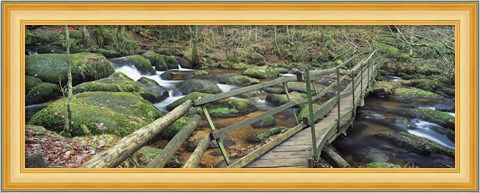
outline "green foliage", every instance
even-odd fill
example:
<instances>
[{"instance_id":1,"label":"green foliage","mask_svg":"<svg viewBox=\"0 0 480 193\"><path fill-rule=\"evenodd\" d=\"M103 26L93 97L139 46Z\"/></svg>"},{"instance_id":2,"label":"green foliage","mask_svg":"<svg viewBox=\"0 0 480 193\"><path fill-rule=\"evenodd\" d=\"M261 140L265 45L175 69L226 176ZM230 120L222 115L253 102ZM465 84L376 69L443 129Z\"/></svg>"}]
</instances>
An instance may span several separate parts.
<instances>
[{"instance_id":1,"label":"green foliage","mask_svg":"<svg viewBox=\"0 0 480 193\"><path fill-rule=\"evenodd\" d=\"M277 123L276 118L272 116L269 116L255 123L251 124L252 127L257 128L261 128L273 126Z\"/></svg>"},{"instance_id":2,"label":"green foliage","mask_svg":"<svg viewBox=\"0 0 480 193\"><path fill-rule=\"evenodd\" d=\"M98 47L106 49L115 51L122 54L133 54L138 53L139 47L133 38L125 32L125 26L92 26L90 28L96 38L97 42L96 43Z\"/></svg>"},{"instance_id":3,"label":"green foliage","mask_svg":"<svg viewBox=\"0 0 480 193\"><path fill-rule=\"evenodd\" d=\"M150 103L136 94L124 92L87 92L78 94L72 96L72 136L79 136L85 135L82 126L87 128L92 135L101 134L114 134L123 137L161 117L163 113ZM64 116L67 112L64 106L65 98L52 103L46 108L36 113L29 122L28 124L39 125L56 132L62 132L64 125Z\"/></svg>"},{"instance_id":4,"label":"green foliage","mask_svg":"<svg viewBox=\"0 0 480 193\"><path fill-rule=\"evenodd\" d=\"M284 127L274 127L276 128L271 128L256 135L254 136L260 141L265 141L270 137L274 135L280 134L286 130Z\"/></svg>"}]
</instances>

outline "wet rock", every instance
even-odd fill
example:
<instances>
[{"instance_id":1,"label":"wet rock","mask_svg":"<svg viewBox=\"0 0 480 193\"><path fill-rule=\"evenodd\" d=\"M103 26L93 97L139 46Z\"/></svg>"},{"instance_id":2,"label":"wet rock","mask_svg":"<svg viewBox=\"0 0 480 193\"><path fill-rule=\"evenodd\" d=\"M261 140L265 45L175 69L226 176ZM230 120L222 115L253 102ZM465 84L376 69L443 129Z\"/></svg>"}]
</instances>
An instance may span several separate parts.
<instances>
[{"instance_id":1,"label":"wet rock","mask_svg":"<svg viewBox=\"0 0 480 193\"><path fill-rule=\"evenodd\" d=\"M178 69L178 67L177 60L175 56L166 56L165 58L164 56L165 63L166 61L167 68L171 70L172 69Z\"/></svg>"},{"instance_id":2,"label":"wet rock","mask_svg":"<svg viewBox=\"0 0 480 193\"><path fill-rule=\"evenodd\" d=\"M242 86L246 86L259 83L260 81L257 79L242 75L234 74L224 74L214 77L214 79L218 81L222 84L237 85Z\"/></svg>"},{"instance_id":3,"label":"wet rock","mask_svg":"<svg viewBox=\"0 0 480 193\"><path fill-rule=\"evenodd\" d=\"M384 162L371 162L364 166L367 168L401 168L401 166L395 164Z\"/></svg>"},{"instance_id":4,"label":"wet rock","mask_svg":"<svg viewBox=\"0 0 480 193\"><path fill-rule=\"evenodd\" d=\"M124 65L132 65L142 74L149 75L153 75L156 73L151 64L149 60L144 57L140 55L131 55L129 56L122 57L120 58L114 59L111 61L117 63L115 64Z\"/></svg>"},{"instance_id":5,"label":"wet rock","mask_svg":"<svg viewBox=\"0 0 480 193\"><path fill-rule=\"evenodd\" d=\"M72 61L72 73L73 85L88 81L91 81L110 76L115 70L113 64L100 54L92 53L78 53L69 55L63 54L41 54L26 56L26 74L32 76L39 78L43 81L58 84L60 80L64 86L67 81L68 61Z\"/></svg>"},{"instance_id":6,"label":"wet rock","mask_svg":"<svg viewBox=\"0 0 480 193\"><path fill-rule=\"evenodd\" d=\"M257 53L253 53L249 58L249 62L253 64L263 64L265 63L265 59L261 54Z\"/></svg>"},{"instance_id":7,"label":"wet rock","mask_svg":"<svg viewBox=\"0 0 480 193\"><path fill-rule=\"evenodd\" d=\"M252 124L251 125L252 127L257 128L262 128L274 126L277 122L275 117L271 116L269 116L259 121Z\"/></svg>"},{"instance_id":8,"label":"wet rock","mask_svg":"<svg viewBox=\"0 0 480 193\"><path fill-rule=\"evenodd\" d=\"M25 167L28 168L47 168L46 162L44 157L42 153L38 153L30 155L25 158Z\"/></svg>"},{"instance_id":9,"label":"wet rock","mask_svg":"<svg viewBox=\"0 0 480 193\"><path fill-rule=\"evenodd\" d=\"M278 67L274 69L278 71L278 72L283 74L284 73L289 73L288 69L282 67Z\"/></svg>"},{"instance_id":10,"label":"wet rock","mask_svg":"<svg viewBox=\"0 0 480 193\"><path fill-rule=\"evenodd\" d=\"M217 94L222 92L222 91L213 81L200 79L190 79L181 83L178 87L178 88L184 95L194 92L201 92L213 94Z\"/></svg>"},{"instance_id":11,"label":"wet rock","mask_svg":"<svg viewBox=\"0 0 480 193\"><path fill-rule=\"evenodd\" d=\"M165 72L160 75L161 79L166 80L173 80L174 76L174 73L171 71L167 71Z\"/></svg>"},{"instance_id":12,"label":"wet rock","mask_svg":"<svg viewBox=\"0 0 480 193\"><path fill-rule=\"evenodd\" d=\"M206 96L210 96L211 94L199 92L192 92L183 97L179 99L178 99L167 106L167 109L171 111L172 110L178 106L182 104L186 101L189 100L193 100L205 97Z\"/></svg>"},{"instance_id":13,"label":"wet rock","mask_svg":"<svg viewBox=\"0 0 480 193\"><path fill-rule=\"evenodd\" d=\"M261 93L261 92L257 90L258 91L250 91L252 92L243 93L239 95L236 95L240 98L250 98L259 96Z\"/></svg>"},{"instance_id":14,"label":"wet rock","mask_svg":"<svg viewBox=\"0 0 480 193\"><path fill-rule=\"evenodd\" d=\"M366 162L386 162L389 160L389 156L386 153L381 150L377 148L369 147L368 147L360 149L358 152L355 152L355 155L357 159L361 162L365 163Z\"/></svg>"},{"instance_id":15,"label":"wet rock","mask_svg":"<svg viewBox=\"0 0 480 193\"><path fill-rule=\"evenodd\" d=\"M289 101L286 94L268 94L266 98L266 101L270 102L278 106L288 103ZM306 94L302 93L294 92L290 92L289 94L290 98L292 101L296 101L304 99L306 99Z\"/></svg>"},{"instance_id":16,"label":"wet rock","mask_svg":"<svg viewBox=\"0 0 480 193\"><path fill-rule=\"evenodd\" d=\"M115 73L108 77L97 80L96 81L86 82L78 85L73 88L73 92L74 94L84 92L104 91L113 92L137 92L140 88L139 84L121 72L115 72Z\"/></svg>"},{"instance_id":17,"label":"wet rock","mask_svg":"<svg viewBox=\"0 0 480 193\"><path fill-rule=\"evenodd\" d=\"M187 79L191 79L194 78L198 79L205 78L211 73L207 70L197 70L193 71L188 77L187 75Z\"/></svg>"},{"instance_id":18,"label":"wet rock","mask_svg":"<svg viewBox=\"0 0 480 193\"><path fill-rule=\"evenodd\" d=\"M62 93L60 89L60 86L55 84L49 83L40 83L31 89L27 94L25 99L26 105L37 104L47 102L55 99L62 95Z\"/></svg>"},{"instance_id":19,"label":"wet rock","mask_svg":"<svg viewBox=\"0 0 480 193\"><path fill-rule=\"evenodd\" d=\"M231 139L232 138L226 137L224 137L222 142L225 148L232 146L233 146L237 143ZM212 140L209 145L208 148L219 148L218 144L216 140ZM221 156L221 153L220 154Z\"/></svg>"},{"instance_id":20,"label":"wet rock","mask_svg":"<svg viewBox=\"0 0 480 193\"><path fill-rule=\"evenodd\" d=\"M454 150L446 148L436 143L421 137L419 137L409 133L401 131L400 132L379 132L374 135L378 137L389 141L406 149L406 150L414 152L423 155L429 155L435 153L445 155L450 157L454 157Z\"/></svg>"},{"instance_id":21,"label":"wet rock","mask_svg":"<svg viewBox=\"0 0 480 193\"><path fill-rule=\"evenodd\" d=\"M455 130L455 117L445 112L443 112L431 109L423 108L415 108L411 109L412 114L410 114L414 117L430 122L435 123L452 130Z\"/></svg>"},{"instance_id":22,"label":"wet rock","mask_svg":"<svg viewBox=\"0 0 480 193\"><path fill-rule=\"evenodd\" d=\"M239 63L228 61L223 61L218 63L218 68L227 69L242 70L246 69L250 67L250 65L243 63Z\"/></svg>"},{"instance_id":23,"label":"wet rock","mask_svg":"<svg viewBox=\"0 0 480 193\"><path fill-rule=\"evenodd\" d=\"M284 89L279 87L267 87L262 90L268 93L277 94L285 94Z\"/></svg>"},{"instance_id":24,"label":"wet rock","mask_svg":"<svg viewBox=\"0 0 480 193\"><path fill-rule=\"evenodd\" d=\"M101 134L113 134L123 137L163 116L163 113L149 102L140 97L139 95L127 92L86 92L77 94L72 97L72 135L77 136L88 135L84 131L85 127L91 135ZM64 117L66 113L66 109L64 105L66 99L61 99L53 102L47 107L36 113L29 122L28 124L39 125L56 132L61 132L64 127Z\"/></svg>"},{"instance_id":25,"label":"wet rock","mask_svg":"<svg viewBox=\"0 0 480 193\"><path fill-rule=\"evenodd\" d=\"M138 92L142 97L150 102L155 103L161 102L169 96L168 90L162 87L155 81L154 80L143 77L136 81L139 83L140 89Z\"/></svg>"},{"instance_id":26,"label":"wet rock","mask_svg":"<svg viewBox=\"0 0 480 193\"><path fill-rule=\"evenodd\" d=\"M245 75L253 78L268 79L274 78L278 76L279 72L275 69L271 67L267 66L263 66L259 67L253 67L249 68L243 72L243 75Z\"/></svg>"},{"instance_id":27,"label":"wet rock","mask_svg":"<svg viewBox=\"0 0 480 193\"><path fill-rule=\"evenodd\" d=\"M177 59L176 57L176 63L182 67L183 68L193 69L194 67L191 61L187 59L182 57L178 57Z\"/></svg>"},{"instance_id":28,"label":"wet rock","mask_svg":"<svg viewBox=\"0 0 480 193\"><path fill-rule=\"evenodd\" d=\"M44 81L40 81L42 80L38 78L33 76L26 75L25 78L25 93L27 93L33 88L39 84L43 82Z\"/></svg>"}]
</instances>

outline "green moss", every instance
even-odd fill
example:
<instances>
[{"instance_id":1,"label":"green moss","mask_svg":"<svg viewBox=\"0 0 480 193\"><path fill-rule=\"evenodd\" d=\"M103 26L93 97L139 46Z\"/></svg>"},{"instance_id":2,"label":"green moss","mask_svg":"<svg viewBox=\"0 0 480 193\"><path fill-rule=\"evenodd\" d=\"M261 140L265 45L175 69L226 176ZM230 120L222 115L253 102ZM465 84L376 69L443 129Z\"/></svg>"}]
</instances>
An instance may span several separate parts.
<instances>
[{"instance_id":1,"label":"green moss","mask_svg":"<svg viewBox=\"0 0 480 193\"><path fill-rule=\"evenodd\" d=\"M44 135L53 136L58 138L63 139L64 137L54 132L48 130L41 126L33 125L26 125L26 130L29 130L35 132L36 135Z\"/></svg>"},{"instance_id":2,"label":"green moss","mask_svg":"<svg viewBox=\"0 0 480 193\"><path fill-rule=\"evenodd\" d=\"M167 139L171 139L190 121L190 118L188 117L181 117L165 129L162 134L163 138Z\"/></svg>"},{"instance_id":3,"label":"green moss","mask_svg":"<svg viewBox=\"0 0 480 193\"><path fill-rule=\"evenodd\" d=\"M393 93L395 88L392 82L386 81L378 81L374 83L371 89L371 92L376 95L384 96L385 95L389 95Z\"/></svg>"},{"instance_id":4,"label":"green moss","mask_svg":"<svg viewBox=\"0 0 480 193\"><path fill-rule=\"evenodd\" d=\"M246 76L234 74L223 74L215 77L216 80L223 84L236 85L242 86L246 86L259 83L260 81L257 79Z\"/></svg>"},{"instance_id":5,"label":"green moss","mask_svg":"<svg viewBox=\"0 0 480 193\"><path fill-rule=\"evenodd\" d=\"M302 105L301 109L300 107L300 113L299 111L298 117L299 121L302 121L303 117L310 117L309 110L309 106L305 104L306 105ZM314 103L313 104L313 108L314 112L319 109L320 109L321 105Z\"/></svg>"},{"instance_id":6,"label":"green moss","mask_svg":"<svg viewBox=\"0 0 480 193\"><path fill-rule=\"evenodd\" d=\"M197 70L192 73L193 76L198 78L199 77L203 77L208 75L209 73L209 71L207 70Z\"/></svg>"},{"instance_id":7,"label":"green moss","mask_svg":"<svg viewBox=\"0 0 480 193\"><path fill-rule=\"evenodd\" d=\"M222 91L213 81L201 79L190 79L181 83L178 87L179 90L184 94L188 94L194 92L201 92L215 94L221 93Z\"/></svg>"},{"instance_id":8,"label":"green moss","mask_svg":"<svg viewBox=\"0 0 480 193\"><path fill-rule=\"evenodd\" d=\"M72 132L73 136L80 136L85 135L82 127L87 128L92 135L101 134L114 134L123 137L161 117L163 113L150 103L139 96L135 94L126 92L87 92L78 94L72 96ZM39 125L56 132L62 132L64 125L64 117L66 113L65 102L65 98L54 102L34 115L28 124Z\"/></svg>"},{"instance_id":9,"label":"green moss","mask_svg":"<svg viewBox=\"0 0 480 193\"><path fill-rule=\"evenodd\" d=\"M176 57L174 56L167 56L165 59L165 61L167 65L168 69L177 69L178 67L178 65L176 61Z\"/></svg>"},{"instance_id":10,"label":"green moss","mask_svg":"<svg viewBox=\"0 0 480 193\"><path fill-rule=\"evenodd\" d=\"M270 137L274 135L276 135L281 133L286 130L285 129L284 127L274 127L276 128L271 128L267 130L256 135L254 136L260 141L264 141L268 139Z\"/></svg>"},{"instance_id":11,"label":"green moss","mask_svg":"<svg viewBox=\"0 0 480 193\"><path fill-rule=\"evenodd\" d=\"M134 81L123 73L121 72L116 72L109 77L101 79L95 81L87 82L80 84L74 87L73 90L74 93L87 92L101 91L116 92L136 92L140 90L140 85L136 82Z\"/></svg>"},{"instance_id":12,"label":"green moss","mask_svg":"<svg viewBox=\"0 0 480 193\"><path fill-rule=\"evenodd\" d=\"M455 117L445 112L424 108L412 108L413 116L414 116L421 119L426 121L435 123L452 130L455 130Z\"/></svg>"},{"instance_id":13,"label":"green moss","mask_svg":"<svg viewBox=\"0 0 480 193\"><path fill-rule=\"evenodd\" d=\"M250 62L254 64L263 64L265 61L265 59L261 54L257 53L253 53L250 58Z\"/></svg>"},{"instance_id":14,"label":"green moss","mask_svg":"<svg viewBox=\"0 0 480 193\"><path fill-rule=\"evenodd\" d=\"M369 168L401 168L401 166L395 164L383 162L373 162L369 163L364 167Z\"/></svg>"},{"instance_id":15,"label":"green moss","mask_svg":"<svg viewBox=\"0 0 480 193\"><path fill-rule=\"evenodd\" d=\"M99 48L100 49L96 49L95 52L98 53L99 53L105 56L106 57L117 57L121 55L116 51L114 50L110 50Z\"/></svg>"},{"instance_id":16,"label":"green moss","mask_svg":"<svg viewBox=\"0 0 480 193\"><path fill-rule=\"evenodd\" d=\"M70 58L65 54L39 54L30 56L26 56L26 74L40 78L43 81L58 84L59 80L64 84L67 82L67 77L68 65L69 59L72 63L72 74L73 84L78 84L82 82L95 80L109 76L115 71L112 63L108 61L105 57L99 54L91 53L77 53L75 54L70 54Z\"/></svg>"},{"instance_id":17,"label":"green moss","mask_svg":"<svg viewBox=\"0 0 480 193\"><path fill-rule=\"evenodd\" d=\"M428 98L440 98L440 96L434 93L420 89L416 88L406 88L402 87L394 90L394 95L403 98L421 97Z\"/></svg>"},{"instance_id":18,"label":"green moss","mask_svg":"<svg viewBox=\"0 0 480 193\"><path fill-rule=\"evenodd\" d=\"M266 98L266 102L267 101L274 104L278 106L288 103L289 101L286 94L268 94ZM306 98L306 94L302 93L294 92L290 92L289 95L291 100L293 101L297 101Z\"/></svg>"},{"instance_id":19,"label":"green moss","mask_svg":"<svg viewBox=\"0 0 480 193\"><path fill-rule=\"evenodd\" d=\"M273 68L267 66L263 66L261 67L255 67L249 68L243 72L244 75L249 76L254 78L267 79L274 78L278 76L279 72Z\"/></svg>"},{"instance_id":20,"label":"green moss","mask_svg":"<svg viewBox=\"0 0 480 193\"><path fill-rule=\"evenodd\" d=\"M160 71L164 71L168 70L168 66L163 56L159 55L157 55L152 59L154 60L155 68L156 70Z\"/></svg>"},{"instance_id":21,"label":"green moss","mask_svg":"<svg viewBox=\"0 0 480 193\"><path fill-rule=\"evenodd\" d=\"M240 116L245 115L252 112L257 110L256 106L249 100L245 99L235 98L229 98L207 104L206 106L210 113L214 116L221 117Z\"/></svg>"},{"instance_id":22,"label":"green moss","mask_svg":"<svg viewBox=\"0 0 480 193\"><path fill-rule=\"evenodd\" d=\"M50 83L40 83L28 92L25 99L27 105L48 102L48 101L56 99L57 97L61 96L61 93L59 85L54 84Z\"/></svg>"},{"instance_id":23,"label":"green moss","mask_svg":"<svg viewBox=\"0 0 480 193\"><path fill-rule=\"evenodd\" d=\"M26 75L25 78L25 93L27 93L33 88L39 84L43 82L38 78L33 76Z\"/></svg>"},{"instance_id":24,"label":"green moss","mask_svg":"<svg viewBox=\"0 0 480 193\"><path fill-rule=\"evenodd\" d=\"M378 46L379 52L379 53L383 55L385 57L396 57L400 54L398 49L395 47L390 45L384 44L380 44L379 48Z\"/></svg>"},{"instance_id":25,"label":"green moss","mask_svg":"<svg viewBox=\"0 0 480 193\"><path fill-rule=\"evenodd\" d=\"M123 56L121 63L124 63L133 64L138 71L143 74L147 74L152 75L156 73L151 64L149 60L144 57L140 55L132 55L124 57Z\"/></svg>"},{"instance_id":26,"label":"green moss","mask_svg":"<svg viewBox=\"0 0 480 193\"><path fill-rule=\"evenodd\" d=\"M140 84L140 89L138 93L145 99L153 103L155 103L159 102L163 100L169 96L168 91L162 87L155 81L154 80L143 77L136 81Z\"/></svg>"},{"instance_id":27,"label":"green moss","mask_svg":"<svg viewBox=\"0 0 480 193\"><path fill-rule=\"evenodd\" d=\"M380 132L375 134L375 136L382 138L398 145L404 148L409 151L417 153L423 155L428 155L434 153L442 154L447 156L454 157L455 153L453 149L449 149L436 143L424 138L416 136L412 134L402 131L389 131L387 132Z\"/></svg>"},{"instance_id":28,"label":"green moss","mask_svg":"<svg viewBox=\"0 0 480 193\"><path fill-rule=\"evenodd\" d=\"M167 106L167 109L172 110L178 106L182 104L186 101L189 100L193 100L201 98L206 96L210 96L211 94L199 92L192 92L183 97L179 99L178 99L172 103Z\"/></svg>"}]
</instances>

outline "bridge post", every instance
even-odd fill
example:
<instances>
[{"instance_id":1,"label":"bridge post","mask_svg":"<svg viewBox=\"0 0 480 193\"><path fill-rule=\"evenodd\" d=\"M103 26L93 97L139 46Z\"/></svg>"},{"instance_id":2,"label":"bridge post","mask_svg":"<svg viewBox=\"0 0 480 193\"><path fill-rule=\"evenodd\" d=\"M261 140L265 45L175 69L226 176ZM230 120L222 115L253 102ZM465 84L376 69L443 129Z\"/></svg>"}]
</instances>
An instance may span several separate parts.
<instances>
[{"instance_id":1,"label":"bridge post","mask_svg":"<svg viewBox=\"0 0 480 193\"><path fill-rule=\"evenodd\" d=\"M360 70L361 68L360 72L361 76L360 77L360 85L361 87L360 100L362 100L363 94L363 76L364 66L364 62L362 62L361 65Z\"/></svg>"},{"instance_id":2,"label":"bridge post","mask_svg":"<svg viewBox=\"0 0 480 193\"><path fill-rule=\"evenodd\" d=\"M369 61L367 61L367 81L368 79L367 86L367 91L370 86L370 68L371 70L370 66L371 66Z\"/></svg>"},{"instance_id":3,"label":"bridge post","mask_svg":"<svg viewBox=\"0 0 480 193\"><path fill-rule=\"evenodd\" d=\"M337 86L336 84L337 89L336 94L337 94L336 98L337 96L337 128L339 132L340 128L340 89L341 91L340 84L340 72L339 68L336 68L336 72L337 78L336 76L337 82Z\"/></svg>"},{"instance_id":4,"label":"bridge post","mask_svg":"<svg viewBox=\"0 0 480 193\"><path fill-rule=\"evenodd\" d=\"M210 126L211 131L210 134L212 139L216 140L217 143L220 149L226 163L228 166L230 163L230 161L227 153L223 144L223 142L222 138L217 137L214 133L216 129L214 124L205 105L204 105L200 107L203 111L205 115Z\"/></svg>"},{"instance_id":5,"label":"bridge post","mask_svg":"<svg viewBox=\"0 0 480 193\"><path fill-rule=\"evenodd\" d=\"M356 112L355 96L355 89L356 91L355 84L355 73L352 69L351 73L352 81L352 117L355 118Z\"/></svg>"},{"instance_id":6,"label":"bridge post","mask_svg":"<svg viewBox=\"0 0 480 193\"><path fill-rule=\"evenodd\" d=\"M287 83L285 83L287 82L283 83L283 88L289 102L291 102L291 98L290 98L288 90ZM299 120L296 112L293 106L291 109L294 116L295 120L298 125L299 121Z\"/></svg>"},{"instance_id":7,"label":"bridge post","mask_svg":"<svg viewBox=\"0 0 480 193\"><path fill-rule=\"evenodd\" d=\"M311 129L312 144L313 148L312 150L313 152L313 160L311 161L315 162L319 156L319 152L317 148L315 125L314 122L313 104L311 92L311 83L309 69L305 70L306 85L307 89L307 96L309 111L309 119L308 123Z\"/></svg>"}]
</instances>

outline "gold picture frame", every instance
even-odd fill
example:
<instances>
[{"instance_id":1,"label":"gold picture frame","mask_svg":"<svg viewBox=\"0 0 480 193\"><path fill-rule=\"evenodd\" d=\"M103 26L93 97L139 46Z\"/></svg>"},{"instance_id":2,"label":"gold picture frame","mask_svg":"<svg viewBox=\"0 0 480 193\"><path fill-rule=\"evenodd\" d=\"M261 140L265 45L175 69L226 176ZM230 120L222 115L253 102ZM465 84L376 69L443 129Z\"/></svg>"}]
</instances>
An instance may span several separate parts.
<instances>
[{"instance_id":1,"label":"gold picture frame","mask_svg":"<svg viewBox=\"0 0 480 193\"><path fill-rule=\"evenodd\" d=\"M52 2L3 2L2 97L2 191L95 190L344 190L429 190L472 191L478 190L478 98L477 93L478 69L478 38L478 2L406 3L160 3L128 3L86 2L82 3ZM369 168L329 168L241 169L204 168L192 169L147 169L121 168L99 169L75 168L70 169L54 168L25 168L25 128L23 108L25 104L24 84L25 72L25 37L25 25L65 25L75 25L184 25L188 24L215 25L285 25L454 25L456 32L455 68L456 142L455 168L442 169L426 168L393 168L389 169Z\"/></svg>"}]
</instances>

